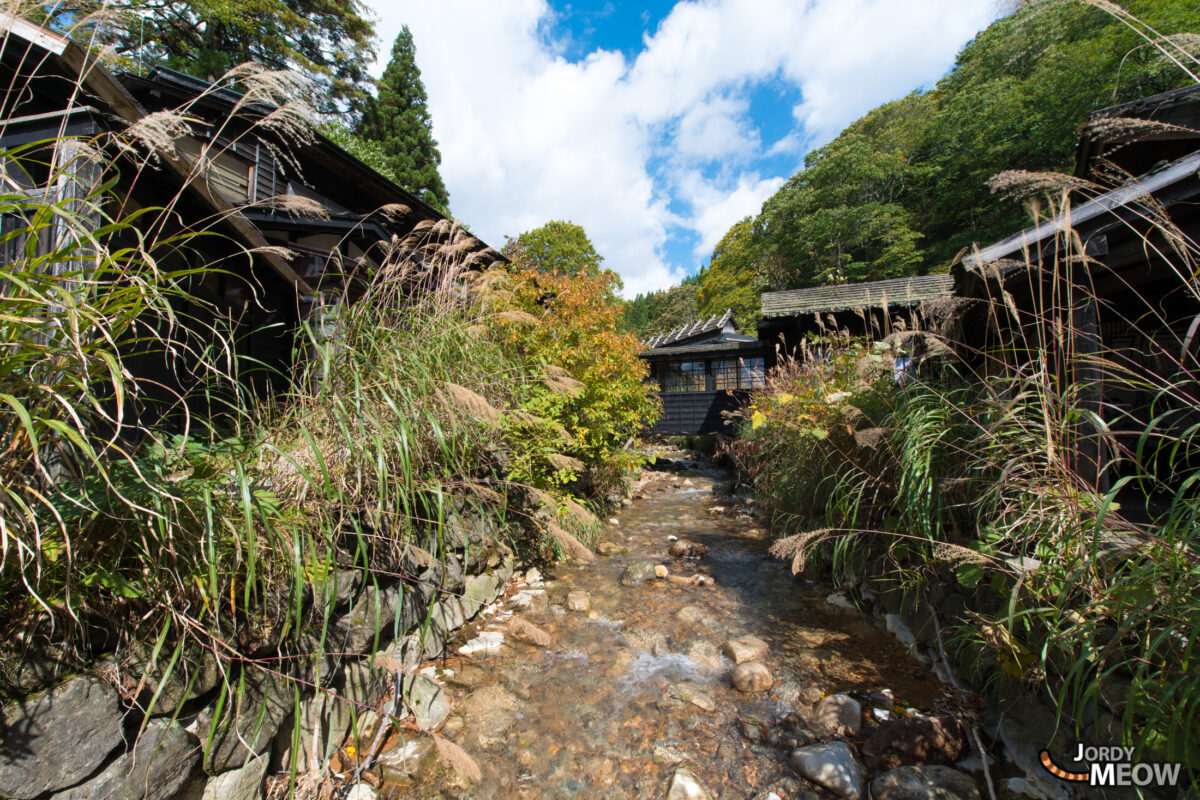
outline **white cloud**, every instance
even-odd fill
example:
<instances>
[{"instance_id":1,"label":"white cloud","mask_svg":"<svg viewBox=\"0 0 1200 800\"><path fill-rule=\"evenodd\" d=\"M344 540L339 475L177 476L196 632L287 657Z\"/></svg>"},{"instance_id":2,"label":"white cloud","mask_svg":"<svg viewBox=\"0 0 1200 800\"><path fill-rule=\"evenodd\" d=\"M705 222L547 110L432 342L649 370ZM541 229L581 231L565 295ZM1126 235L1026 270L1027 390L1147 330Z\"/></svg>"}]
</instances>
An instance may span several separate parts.
<instances>
[{"instance_id":1,"label":"white cloud","mask_svg":"<svg viewBox=\"0 0 1200 800\"><path fill-rule=\"evenodd\" d=\"M491 243L554 219L570 219L584 226L609 265L623 276L626 295L668 286L682 278L687 265L670 263L667 254L677 236L697 239L694 256L703 259L732 223L756 210L787 175L763 175L759 160L810 140L821 143L871 107L934 81L950 67L955 52L996 14L995 0L811 0L699 0L676 4L631 63L618 52L594 51L578 62L563 59L561 43L549 42L543 32L555 13L544 0L444 0L436 4L411 0L373 0L382 41L378 75L402 23L412 29L454 212ZM798 88L804 100L792 110L802 128L765 149L748 109L747 92L757 84L772 79Z\"/></svg>"}]
</instances>

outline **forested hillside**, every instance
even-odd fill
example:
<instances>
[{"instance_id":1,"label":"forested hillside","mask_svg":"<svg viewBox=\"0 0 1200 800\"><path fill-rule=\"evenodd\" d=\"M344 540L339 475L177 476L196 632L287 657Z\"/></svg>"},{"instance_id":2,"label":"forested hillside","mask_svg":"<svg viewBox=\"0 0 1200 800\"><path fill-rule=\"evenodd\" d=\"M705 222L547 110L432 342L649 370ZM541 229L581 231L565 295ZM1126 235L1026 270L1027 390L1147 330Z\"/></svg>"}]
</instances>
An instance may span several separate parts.
<instances>
[{"instance_id":1,"label":"forested hillside","mask_svg":"<svg viewBox=\"0 0 1200 800\"><path fill-rule=\"evenodd\" d=\"M701 317L733 308L743 329L752 329L760 292L946 271L957 255L974 243L984 244L1020 229L1026 220L1022 206L990 190L987 179L1007 169L1071 172L1080 125L1096 109L1181 86L1190 80L1185 72L1147 44L1137 23L1129 23L1094 5L1072 0L1031 0L993 24L960 52L953 70L931 91L915 93L872 110L828 144L809 153L803 166L763 207L758 217L737 222L714 251L710 265L700 275L695 312ZM1174 35L1200 28L1200 6L1191 0L1135 0L1125 5L1133 16L1192 52L1199 46L1194 37ZM665 304L667 293L634 299L626 319L637 333L652 334L667 321L645 312Z\"/></svg>"}]
</instances>

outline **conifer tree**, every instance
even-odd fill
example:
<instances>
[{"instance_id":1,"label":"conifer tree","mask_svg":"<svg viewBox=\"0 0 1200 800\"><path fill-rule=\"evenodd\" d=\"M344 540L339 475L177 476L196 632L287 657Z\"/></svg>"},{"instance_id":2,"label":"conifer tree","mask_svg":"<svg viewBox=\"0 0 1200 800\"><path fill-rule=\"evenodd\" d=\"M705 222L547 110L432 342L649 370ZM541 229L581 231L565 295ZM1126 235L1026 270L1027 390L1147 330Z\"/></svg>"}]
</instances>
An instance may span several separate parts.
<instances>
[{"instance_id":1,"label":"conifer tree","mask_svg":"<svg viewBox=\"0 0 1200 800\"><path fill-rule=\"evenodd\" d=\"M401 185L435 208L448 213L448 193L438 171L441 158L432 134L431 119L427 106L427 97L415 59L415 49L409 28L405 25L394 42L391 59L378 85L378 96L367 102L359 131L360 135L381 145L393 173L399 177Z\"/></svg>"}]
</instances>

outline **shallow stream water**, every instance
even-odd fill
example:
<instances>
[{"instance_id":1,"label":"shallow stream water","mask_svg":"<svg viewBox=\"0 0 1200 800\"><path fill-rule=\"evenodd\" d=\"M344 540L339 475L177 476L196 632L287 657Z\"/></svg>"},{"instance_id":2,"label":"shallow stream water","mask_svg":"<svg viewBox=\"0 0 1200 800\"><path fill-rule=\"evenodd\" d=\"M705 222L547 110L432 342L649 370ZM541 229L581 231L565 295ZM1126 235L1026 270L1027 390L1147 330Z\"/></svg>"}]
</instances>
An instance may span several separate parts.
<instances>
[{"instance_id":1,"label":"shallow stream water","mask_svg":"<svg viewBox=\"0 0 1200 800\"><path fill-rule=\"evenodd\" d=\"M647 472L634 502L606 519L601 549L610 553L589 565L564 565L543 570L541 582L513 581L504 600L465 628L433 670L455 708L441 732L475 759L483 778L474 785L428 753L423 765L388 773L379 797L568 798L663 798L675 769L687 766L715 798L832 797L798 777L788 762L789 744L778 722L783 715L826 694L893 692L897 706L931 709L946 690L936 679L867 618L826 604L826 592L791 575L789 564L769 557L767 532L744 508L712 492L727 476L697 464L686 472ZM751 633L770 645L764 660L774 685L758 695L738 693L729 682L733 663L718 653L725 639ZM622 585L622 570L638 560L665 566L671 577L709 576L707 586L654 577L638 586ZM461 644L486 631L502 632L505 640L496 653L459 656ZM533 624L550 636L544 648L514 637L514 617ZM676 558L667 554L673 536L708 547L706 558ZM420 762L419 750L398 734L385 746L383 759L403 764L404 747ZM587 610L568 609L569 593L587 592Z\"/></svg>"}]
</instances>

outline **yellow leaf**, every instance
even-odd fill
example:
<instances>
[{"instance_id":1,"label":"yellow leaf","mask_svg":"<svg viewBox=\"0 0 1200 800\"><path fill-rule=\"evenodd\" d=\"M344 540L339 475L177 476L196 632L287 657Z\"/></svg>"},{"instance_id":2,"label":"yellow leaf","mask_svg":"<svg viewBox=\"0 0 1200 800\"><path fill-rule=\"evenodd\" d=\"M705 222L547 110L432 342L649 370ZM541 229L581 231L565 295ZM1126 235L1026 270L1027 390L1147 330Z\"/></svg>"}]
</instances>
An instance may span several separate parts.
<instances>
[{"instance_id":1,"label":"yellow leaf","mask_svg":"<svg viewBox=\"0 0 1200 800\"><path fill-rule=\"evenodd\" d=\"M751 417L751 421L752 429L757 429L767 422L767 417L760 411L755 410Z\"/></svg>"}]
</instances>

